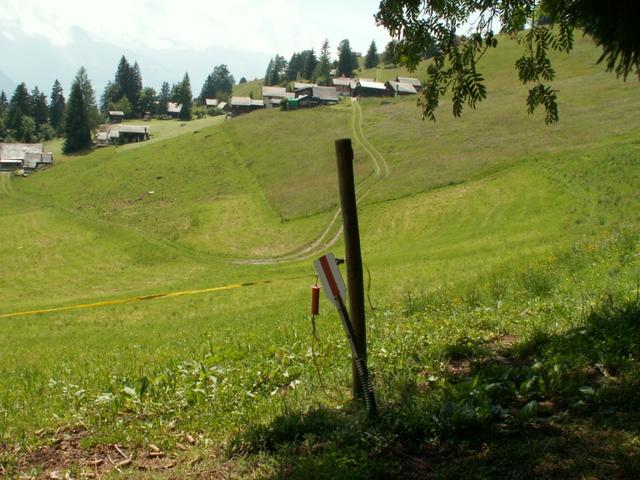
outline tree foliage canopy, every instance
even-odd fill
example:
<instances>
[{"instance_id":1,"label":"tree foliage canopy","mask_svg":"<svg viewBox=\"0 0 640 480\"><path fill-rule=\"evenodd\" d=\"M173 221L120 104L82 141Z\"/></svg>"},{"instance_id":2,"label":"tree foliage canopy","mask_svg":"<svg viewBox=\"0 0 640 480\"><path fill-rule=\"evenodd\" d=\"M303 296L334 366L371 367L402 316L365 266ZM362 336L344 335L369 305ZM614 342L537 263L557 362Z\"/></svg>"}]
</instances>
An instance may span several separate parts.
<instances>
[{"instance_id":1,"label":"tree foliage canopy","mask_svg":"<svg viewBox=\"0 0 640 480\"><path fill-rule=\"evenodd\" d=\"M200 102L203 104L206 98L215 98L226 101L231 94L235 81L228 68L227 65L222 64L217 66L213 69L212 73L208 75L203 85L199 98Z\"/></svg>"},{"instance_id":2,"label":"tree foliage canopy","mask_svg":"<svg viewBox=\"0 0 640 480\"><path fill-rule=\"evenodd\" d=\"M636 25L640 12L640 3L636 0L617 0L613 2L592 0L382 0L375 19L398 40L396 48L398 62L414 71L428 50L437 47L433 63L428 66L428 80L421 94L420 102L424 117L434 120L440 97L448 91L452 94L454 116L460 116L465 103L472 108L487 96L484 79L477 67L479 61L488 49L497 47L498 41L495 30L501 25L503 33L517 37L523 47L523 55L515 62L520 81L531 86L526 100L527 109L531 114L540 107L544 108L546 124L558 121L557 93L549 84L556 76L548 54L551 50L570 52L573 47L574 30L580 29L593 38L604 50L599 61L605 63L607 69L625 78L640 66L640 30ZM465 25L473 25L470 36L462 38L456 34Z\"/></svg>"}]
</instances>

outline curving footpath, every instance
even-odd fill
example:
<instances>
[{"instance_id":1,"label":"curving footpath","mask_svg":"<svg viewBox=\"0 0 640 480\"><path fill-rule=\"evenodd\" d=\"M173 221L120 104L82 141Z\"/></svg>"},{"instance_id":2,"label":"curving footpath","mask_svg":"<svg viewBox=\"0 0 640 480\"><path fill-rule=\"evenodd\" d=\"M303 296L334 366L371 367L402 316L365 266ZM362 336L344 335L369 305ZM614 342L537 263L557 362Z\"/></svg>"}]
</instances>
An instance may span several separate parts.
<instances>
[{"instance_id":1,"label":"curving footpath","mask_svg":"<svg viewBox=\"0 0 640 480\"><path fill-rule=\"evenodd\" d=\"M306 259L317 256L335 244L341 236L343 228L342 224L337 225L341 215L341 209L337 207L328 224L317 238L299 249L281 256L261 259L245 259L232 261L236 264L261 265L287 263ZM362 125L362 109L357 99L352 99L352 129L355 139L362 147L374 165L374 174L359 184L356 188L356 202L360 203L372 190L377 183L389 176L390 169L383 155L368 141L363 132Z\"/></svg>"}]
</instances>

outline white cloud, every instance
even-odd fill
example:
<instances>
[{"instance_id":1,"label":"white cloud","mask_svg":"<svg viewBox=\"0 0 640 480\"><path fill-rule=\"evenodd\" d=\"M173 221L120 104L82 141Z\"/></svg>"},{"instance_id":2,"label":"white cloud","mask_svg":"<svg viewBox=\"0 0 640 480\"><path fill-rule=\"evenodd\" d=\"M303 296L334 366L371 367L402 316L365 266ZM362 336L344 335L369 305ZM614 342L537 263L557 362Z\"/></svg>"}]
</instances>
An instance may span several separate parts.
<instances>
[{"instance_id":1,"label":"white cloud","mask_svg":"<svg viewBox=\"0 0 640 480\"><path fill-rule=\"evenodd\" d=\"M378 2L364 0L347 2L335 0L316 1L272 0L233 0L222 2L207 0L112 0L105 2L74 0L3 0L3 7L0 11L0 19L19 26L24 33L43 35L56 45L68 44L71 40L70 30L74 26L79 26L94 37L134 50L141 45L157 49L176 48L202 49L213 46L252 51L289 55L294 51L312 47L319 49L324 38L329 37L333 52L341 39L349 38L355 50L366 50L371 39L376 39L380 49L387 38L386 32L375 25L373 18Z\"/></svg>"}]
</instances>

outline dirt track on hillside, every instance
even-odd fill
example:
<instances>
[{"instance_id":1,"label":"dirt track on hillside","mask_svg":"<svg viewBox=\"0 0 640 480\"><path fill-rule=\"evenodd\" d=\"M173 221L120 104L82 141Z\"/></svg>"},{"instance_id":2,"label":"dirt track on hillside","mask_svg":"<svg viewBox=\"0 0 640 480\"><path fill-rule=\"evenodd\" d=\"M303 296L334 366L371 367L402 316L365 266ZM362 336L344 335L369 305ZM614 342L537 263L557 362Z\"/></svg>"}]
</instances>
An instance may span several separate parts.
<instances>
[{"instance_id":1,"label":"dirt track on hillside","mask_svg":"<svg viewBox=\"0 0 640 480\"><path fill-rule=\"evenodd\" d=\"M255 259L248 259L234 260L233 263L238 264L261 265L286 263L303 260L317 256L333 246L340 238L343 228L339 223L341 210L337 208L334 212L328 224L318 237L304 245L287 254L281 256ZM352 99L352 130L354 138L362 147L374 165L374 174L356 187L356 202L360 203L380 181L388 177L390 173L389 167L383 156L365 137L362 128L362 110L357 100Z\"/></svg>"}]
</instances>

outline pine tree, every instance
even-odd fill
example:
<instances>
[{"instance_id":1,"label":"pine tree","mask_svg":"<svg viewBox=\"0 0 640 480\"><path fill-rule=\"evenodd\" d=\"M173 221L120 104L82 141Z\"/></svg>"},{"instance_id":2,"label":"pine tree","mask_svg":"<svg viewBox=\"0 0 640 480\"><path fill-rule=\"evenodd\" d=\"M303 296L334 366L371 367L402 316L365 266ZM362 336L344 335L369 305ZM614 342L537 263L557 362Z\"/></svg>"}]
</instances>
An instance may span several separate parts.
<instances>
[{"instance_id":1,"label":"pine tree","mask_svg":"<svg viewBox=\"0 0 640 480\"><path fill-rule=\"evenodd\" d=\"M80 71L74 81L72 86L66 113L65 124L65 140L63 148L64 153L71 153L86 149L91 145L91 129L87 106L85 102L86 92L83 92L83 76Z\"/></svg>"},{"instance_id":2,"label":"pine tree","mask_svg":"<svg viewBox=\"0 0 640 480\"><path fill-rule=\"evenodd\" d=\"M100 122L100 117L97 105L96 104L95 94L91 83L88 77L85 67L82 65L76 76L74 81L79 83L83 96L83 104L86 110L86 115L88 119L90 130L95 130L98 126Z\"/></svg>"},{"instance_id":3,"label":"pine tree","mask_svg":"<svg viewBox=\"0 0 640 480\"><path fill-rule=\"evenodd\" d=\"M330 48L329 44L328 39L325 39L320 52L320 56L318 64L314 73L314 78L317 83L323 85L327 85L329 82L331 67L330 52Z\"/></svg>"},{"instance_id":4,"label":"pine tree","mask_svg":"<svg viewBox=\"0 0 640 480\"><path fill-rule=\"evenodd\" d=\"M139 116L143 113L140 106L140 97L142 93L143 87L142 78L139 66L136 60L133 66L132 71L132 87L131 91L130 96L128 96L130 102L133 108L134 113Z\"/></svg>"},{"instance_id":5,"label":"pine tree","mask_svg":"<svg viewBox=\"0 0 640 480\"><path fill-rule=\"evenodd\" d=\"M188 73L185 73L184 77L178 88L178 100L182 107L179 116L181 120L192 120L192 109L193 97Z\"/></svg>"},{"instance_id":6,"label":"pine tree","mask_svg":"<svg viewBox=\"0 0 640 480\"><path fill-rule=\"evenodd\" d=\"M45 93L40 92L37 85L33 90L31 94L31 103L32 116L37 126L43 125L49 123L49 115L47 102Z\"/></svg>"},{"instance_id":7,"label":"pine tree","mask_svg":"<svg viewBox=\"0 0 640 480\"><path fill-rule=\"evenodd\" d=\"M122 96L119 95L119 89L118 85L110 81L106 85L102 96L100 100L100 109L102 113L106 116L110 110L115 110L114 106Z\"/></svg>"},{"instance_id":8,"label":"pine tree","mask_svg":"<svg viewBox=\"0 0 640 480\"><path fill-rule=\"evenodd\" d=\"M372 41L370 45L369 49L365 58L365 68L369 68L368 69L377 67L379 63L379 58L375 41Z\"/></svg>"},{"instance_id":9,"label":"pine tree","mask_svg":"<svg viewBox=\"0 0 640 480\"><path fill-rule=\"evenodd\" d=\"M168 82L163 82L158 99L158 114L163 115L167 113L167 105L171 98L171 91Z\"/></svg>"},{"instance_id":10,"label":"pine tree","mask_svg":"<svg viewBox=\"0 0 640 480\"><path fill-rule=\"evenodd\" d=\"M268 65L264 80L264 85L269 86L274 84L271 82L273 75L274 67L274 63L273 59L271 59Z\"/></svg>"},{"instance_id":11,"label":"pine tree","mask_svg":"<svg viewBox=\"0 0 640 480\"><path fill-rule=\"evenodd\" d=\"M303 77L309 80L313 80L316 67L318 64L318 60L313 49L311 49L308 53L306 57L302 72Z\"/></svg>"},{"instance_id":12,"label":"pine tree","mask_svg":"<svg viewBox=\"0 0 640 480\"><path fill-rule=\"evenodd\" d=\"M354 68L358 66L354 64L354 56L350 46L349 39L344 39L346 40L341 41L338 48L338 69L339 73L345 76L350 77L352 76Z\"/></svg>"},{"instance_id":13,"label":"pine tree","mask_svg":"<svg viewBox=\"0 0 640 480\"><path fill-rule=\"evenodd\" d=\"M7 97L4 91L0 91L0 117L4 115L7 112L8 108L8 102Z\"/></svg>"},{"instance_id":14,"label":"pine tree","mask_svg":"<svg viewBox=\"0 0 640 480\"><path fill-rule=\"evenodd\" d=\"M66 106L66 102L60 82L56 79L52 88L52 91L50 99L49 113L50 123L57 135L61 134L63 130Z\"/></svg>"},{"instance_id":15,"label":"pine tree","mask_svg":"<svg viewBox=\"0 0 640 480\"><path fill-rule=\"evenodd\" d=\"M31 99L25 83L21 83L16 88L9 104L8 111L6 117L6 128L13 137L18 140L26 140L26 136L31 136L32 132L28 132L29 123L24 120L31 115Z\"/></svg>"}]
</instances>

